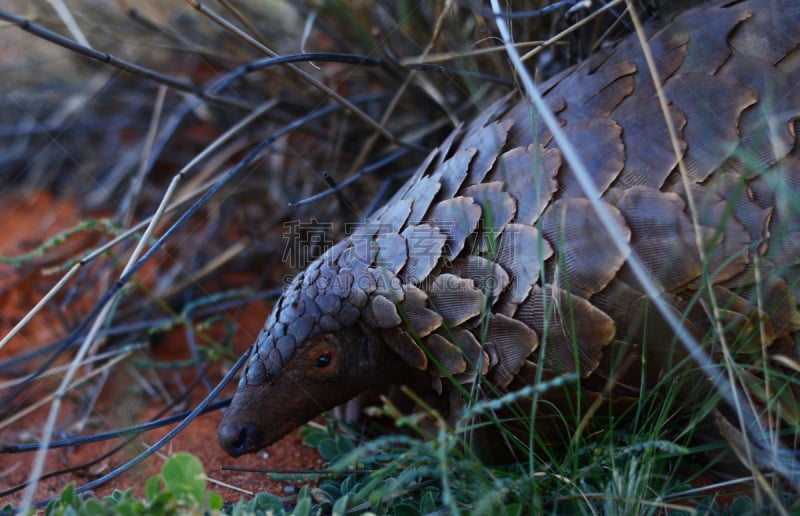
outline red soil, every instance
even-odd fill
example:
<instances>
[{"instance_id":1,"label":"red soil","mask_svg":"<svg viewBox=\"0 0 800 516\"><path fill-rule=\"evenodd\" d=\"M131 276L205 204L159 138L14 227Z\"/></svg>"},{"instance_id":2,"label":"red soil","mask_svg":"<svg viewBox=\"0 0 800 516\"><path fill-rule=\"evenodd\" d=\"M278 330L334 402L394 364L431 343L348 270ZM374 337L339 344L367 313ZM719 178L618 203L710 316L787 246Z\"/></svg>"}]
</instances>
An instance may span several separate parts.
<instances>
[{"instance_id":1,"label":"red soil","mask_svg":"<svg viewBox=\"0 0 800 516\"><path fill-rule=\"evenodd\" d=\"M320 468L323 462L314 449L302 445L300 436L296 431L260 455L251 455L237 459L230 458L217 444L215 434L222 413L218 411L198 418L164 448L128 472L102 485L93 492L102 497L117 489L131 489L141 497L146 479L159 472L165 457L180 451L189 452L199 457L211 482L208 488L221 493L226 501L235 501L263 490L283 497L293 492L291 487L268 478L265 474L222 471L223 466L278 469ZM75 201L55 199L48 194L38 193L30 195L5 194L0 205L0 218L5 224L0 242L0 256L17 256L34 248L42 241L77 224L81 217ZM64 244L20 266L0 265L0 336L4 336L60 278L63 272L47 270L88 248L98 239L91 234L82 234L71 238ZM82 434L87 435L149 421L165 404L164 397L148 394L125 368L117 367L107 381L97 402L91 409ZM96 297L83 295L56 309L49 306L33 319L0 353L3 360L63 337L96 301ZM163 436L172 426L141 434L123 450L90 467L41 481L36 491L35 501L58 495L68 483L73 482L80 486L111 471ZM10 423L7 419L20 413L0 413L0 444L7 445L40 441L50 407L49 402L41 408ZM51 451L47 454L45 473L93 460L122 441L113 440ZM2 454L0 458L0 491L5 491L29 479L35 452ZM238 321L236 352L244 351L258 332L268 311L267 303L257 302L248 307ZM78 395L67 395L64 399L55 430L67 431L71 437L80 434L75 430L88 406L85 391ZM183 330L172 330L150 347L154 360L173 361L188 357ZM55 390L61 379L57 378L40 383L26 403L32 403ZM203 387L193 389L191 400L177 410L189 410L197 405L206 393ZM8 503L18 507L22 496L21 490L0 498L0 507ZM191 375L174 373L171 387L189 384ZM30 371L26 370L13 375L0 376L0 385ZM217 365L210 373L212 382L217 382L222 376ZM90 292L100 295L105 284L99 281ZM60 294L52 305L59 305L66 295ZM11 388L0 389L0 397L7 396ZM230 386L225 396L233 394Z\"/></svg>"}]
</instances>

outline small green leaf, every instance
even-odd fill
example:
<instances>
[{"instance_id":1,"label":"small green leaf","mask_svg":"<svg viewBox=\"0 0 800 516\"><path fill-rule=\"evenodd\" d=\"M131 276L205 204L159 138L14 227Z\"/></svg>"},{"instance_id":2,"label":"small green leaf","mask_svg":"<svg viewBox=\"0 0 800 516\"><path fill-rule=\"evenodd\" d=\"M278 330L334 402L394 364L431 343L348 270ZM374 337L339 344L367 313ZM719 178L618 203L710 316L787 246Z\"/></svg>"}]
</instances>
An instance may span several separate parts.
<instances>
[{"instance_id":1,"label":"small green leaf","mask_svg":"<svg viewBox=\"0 0 800 516\"><path fill-rule=\"evenodd\" d=\"M346 494L352 492L356 486L356 480L354 476L348 476L342 481L341 486L341 493Z\"/></svg>"},{"instance_id":2,"label":"small green leaf","mask_svg":"<svg viewBox=\"0 0 800 516\"><path fill-rule=\"evenodd\" d=\"M393 513L397 516L418 516L421 514L418 508L414 504L407 502L402 502L395 505L393 509Z\"/></svg>"},{"instance_id":3,"label":"small green leaf","mask_svg":"<svg viewBox=\"0 0 800 516\"><path fill-rule=\"evenodd\" d=\"M417 482L420 476L419 472L414 468L409 468L400 472L398 476L397 481L399 485L410 485Z\"/></svg>"},{"instance_id":4,"label":"small green leaf","mask_svg":"<svg viewBox=\"0 0 800 516\"><path fill-rule=\"evenodd\" d=\"M167 506L175 504L177 497L174 493L167 491L159 491L149 502L149 507L150 511L155 513L162 512Z\"/></svg>"},{"instance_id":5,"label":"small green leaf","mask_svg":"<svg viewBox=\"0 0 800 516\"><path fill-rule=\"evenodd\" d=\"M75 491L76 488L74 483L69 483L64 489L61 494L60 499L61 504L63 505L65 509L68 507L79 508L79 503Z\"/></svg>"},{"instance_id":6,"label":"small green leaf","mask_svg":"<svg viewBox=\"0 0 800 516\"><path fill-rule=\"evenodd\" d=\"M106 499L110 499L111 502L118 503L122 500L128 498L130 494L130 490L123 491L118 489L114 489L111 495Z\"/></svg>"},{"instance_id":7,"label":"small green leaf","mask_svg":"<svg viewBox=\"0 0 800 516\"><path fill-rule=\"evenodd\" d=\"M382 502L383 492L379 490L375 490L368 495L368 502L370 506L374 511L378 511L379 508Z\"/></svg>"},{"instance_id":8,"label":"small green leaf","mask_svg":"<svg viewBox=\"0 0 800 516\"><path fill-rule=\"evenodd\" d=\"M117 505L113 509L114 513L120 516L137 516L137 512L134 508L131 500L128 499L123 501Z\"/></svg>"},{"instance_id":9,"label":"small green leaf","mask_svg":"<svg viewBox=\"0 0 800 516\"><path fill-rule=\"evenodd\" d=\"M523 506L518 503L513 503L515 504L510 504L503 507L501 514L503 516L520 516L523 512Z\"/></svg>"},{"instance_id":10,"label":"small green leaf","mask_svg":"<svg viewBox=\"0 0 800 516\"><path fill-rule=\"evenodd\" d=\"M327 480L320 485L320 489L324 491L329 497L329 498L334 500L339 498L342 494L341 488L341 484L335 481L331 480Z\"/></svg>"},{"instance_id":11,"label":"small green leaf","mask_svg":"<svg viewBox=\"0 0 800 516\"><path fill-rule=\"evenodd\" d=\"M332 512L333 516L337 516L346 514L347 510L350 500L350 495L345 495L340 498L336 502L333 506Z\"/></svg>"},{"instance_id":12,"label":"small green leaf","mask_svg":"<svg viewBox=\"0 0 800 516\"><path fill-rule=\"evenodd\" d=\"M307 446L314 447L318 447L320 441L327 437L326 433L321 431L316 428L309 426L305 426L300 432L300 434L303 439L303 444Z\"/></svg>"},{"instance_id":13,"label":"small green leaf","mask_svg":"<svg viewBox=\"0 0 800 516\"><path fill-rule=\"evenodd\" d=\"M293 516L311 516L312 503L311 496L310 498L308 487L304 486L298 494L298 500L294 510L292 513Z\"/></svg>"},{"instance_id":14,"label":"small green leaf","mask_svg":"<svg viewBox=\"0 0 800 516\"><path fill-rule=\"evenodd\" d=\"M427 490L423 495L420 500L419 508L421 513L426 514L431 513L437 510L436 496L433 490Z\"/></svg>"},{"instance_id":15,"label":"small green leaf","mask_svg":"<svg viewBox=\"0 0 800 516\"><path fill-rule=\"evenodd\" d=\"M320 455L327 460L332 460L340 454L338 446L336 441L328 436L320 441L318 448Z\"/></svg>"},{"instance_id":16,"label":"small green leaf","mask_svg":"<svg viewBox=\"0 0 800 516\"><path fill-rule=\"evenodd\" d=\"M246 503L244 508L246 513L265 514L270 513L276 516L283 516L285 512L283 505L277 497L269 493L262 492L255 495L253 499Z\"/></svg>"},{"instance_id":17,"label":"small green leaf","mask_svg":"<svg viewBox=\"0 0 800 516\"><path fill-rule=\"evenodd\" d=\"M191 454L183 452L173 455L167 459L162 468L162 476L167 490L176 495L179 499L197 504L203 503L206 486L206 481L203 467L198 458Z\"/></svg>"},{"instance_id":18,"label":"small green leaf","mask_svg":"<svg viewBox=\"0 0 800 516\"><path fill-rule=\"evenodd\" d=\"M159 476L151 476L147 481L145 485L145 495L147 500L151 501L159 494L161 482Z\"/></svg>"},{"instance_id":19,"label":"small green leaf","mask_svg":"<svg viewBox=\"0 0 800 516\"><path fill-rule=\"evenodd\" d=\"M336 442L339 453L341 455L354 451L355 447L351 440L347 438L343 435L338 435L336 438Z\"/></svg>"},{"instance_id":20,"label":"small green leaf","mask_svg":"<svg viewBox=\"0 0 800 516\"><path fill-rule=\"evenodd\" d=\"M82 513L84 514L91 515L112 514L111 510L103 503L99 499L95 498L88 498L85 502Z\"/></svg>"},{"instance_id":21,"label":"small green leaf","mask_svg":"<svg viewBox=\"0 0 800 516\"><path fill-rule=\"evenodd\" d=\"M221 511L224 504L224 500L220 494L214 491L210 491L207 495L207 508L213 511Z\"/></svg>"}]
</instances>

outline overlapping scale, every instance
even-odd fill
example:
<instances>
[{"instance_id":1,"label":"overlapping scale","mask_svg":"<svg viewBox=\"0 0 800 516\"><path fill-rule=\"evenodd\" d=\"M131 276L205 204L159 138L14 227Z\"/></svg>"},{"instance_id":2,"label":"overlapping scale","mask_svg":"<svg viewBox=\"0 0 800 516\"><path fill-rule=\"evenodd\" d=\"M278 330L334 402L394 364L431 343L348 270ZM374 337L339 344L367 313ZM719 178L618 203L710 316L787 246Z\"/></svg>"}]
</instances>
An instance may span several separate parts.
<instances>
[{"instance_id":1,"label":"overlapping scale","mask_svg":"<svg viewBox=\"0 0 800 516\"><path fill-rule=\"evenodd\" d=\"M477 255L468 255L460 257L443 270L453 275L472 281L476 288L492 299L497 298L510 283L510 279L507 272L498 264L491 260Z\"/></svg>"},{"instance_id":2,"label":"overlapping scale","mask_svg":"<svg viewBox=\"0 0 800 516\"><path fill-rule=\"evenodd\" d=\"M410 331L415 337L419 338L426 337L441 326L443 317L440 314L426 306L428 299L427 294L418 288L412 285L403 285L404 299L399 305L404 322L404 327Z\"/></svg>"},{"instance_id":3,"label":"overlapping scale","mask_svg":"<svg viewBox=\"0 0 800 516\"><path fill-rule=\"evenodd\" d=\"M612 280L627 258L617 247L613 245L606 229L600 222L593 209L589 200L584 198L566 198L557 200L545 213L542 219L542 227L545 237L556 252L558 281L569 290L590 295L600 291ZM619 210L609 204L603 203L613 222L616 229L625 240L630 240L631 232Z\"/></svg>"},{"instance_id":4,"label":"overlapping scale","mask_svg":"<svg viewBox=\"0 0 800 516\"><path fill-rule=\"evenodd\" d=\"M499 242L495 260L511 278L511 285L503 294L500 311L507 311L513 313L517 305L527 297L531 289L540 279L541 265L552 256L553 251L550 245L535 227L523 224L509 224L501 236Z\"/></svg>"},{"instance_id":5,"label":"overlapping scale","mask_svg":"<svg viewBox=\"0 0 800 516\"><path fill-rule=\"evenodd\" d=\"M443 257L450 262L462 253L469 237L474 233L482 214L481 207L470 197L459 196L436 203L433 208L429 220L430 224L446 236L445 247L443 251Z\"/></svg>"},{"instance_id":6,"label":"overlapping scale","mask_svg":"<svg viewBox=\"0 0 800 516\"><path fill-rule=\"evenodd\" d=\"M558 373L577 372L582 376L586 376L594 372L600 362L604 349L611 341L615 334L615 326L612 319L585 299L549 285L543 287L535 286L525 300L519 306L513 317L534 329L539 336L540 344L543 348L544 364L547 368Z\"/></svg>"},{"instance_id":7,"label":"overlapping scale","mask_svg":"<svg viewBox=\"0 0 800 516\"><path fill-rule=\"evenodd\" d=\"M602 193L607 189L622 171L625 161L625 148L621 137L622 129L615 121L604 118L589 118L569 123L565 126L564 130L569 140L579 153L584 167L591 172L591 178L596 189ZM558 177L558 189L563 196L570 197L587 197L571 169L564 167Z\"/></svg>"},{"instance_id":8,"label":"overlapping scale","mask_svg":"<svg viewBox=\"0 0 800 516\"><path fill-rule=\"evenodd\" d=\"M739 141L738 130L739 120L743 110L757 101L755 90L730 75L711 75L692 73L675 75L664 86L665 95L677 109L683 113L687 121L683 134L688 146L684 158L687 173L693 181L704 181L729 157L733 154ZM713 111L708 108L713 105Z\"/></svg>"},{"instance_id":9,"label":"overlapping scale","mask_svg":"<svg viewBox=\"0 0 800 516\"><path fill-rule=\"evenodd\" d=\"M534 144L527 146L514 148L501 155L491 177L491 181L498 181L502 183L506 192L516 201L516 216L514 220L519 223L531 225L538 219L552 199L554 194L559 188L555 178L561 164L561 152L555 148L545 149Z\"/></svg>"},{"instance_id":10,"label":"overlapping scale","mask_svg":"<svg viewBox=\"0 0 800 516\"><path fill-rule=\"evenodd\" d=\"M408 259L405 267L401 275L403 280L408 283L420 283L426 279L439 261L447 239L446 235L436 228L426 223L406 227L401 234L406 240L408 251Z\"/></svg>"},{"instance_id":11,"label":"overlapping scale","mask_svg":"<svg viewBox=\"0 0 800 516\"><path fill-rule=\"evenodd\" d=\"M483 292L476 287L473 280L461 277L454 274L445 273L436 277L427 292L430 299L430 303L436 312L442 317L445 327L454 328L479 315L486 309L486 297Z\"/></svg>"},{"instance_id":12,"label":"overlapping scale","mask_svg":"<svg viewBox=\"0 0 800 516\"><path fill-rule=\"evenodd\" d=\"M516 210L516 201L513 197L503 190L504 184L498 181L483 183L469 186L463 190L462 194L467 197L471 197L482 209L482 225L480 231L475 233L476 249L482 252L487 252L496 247L496 241L497 237L514 217Z\"/></svg>"},{"instance_id":13,"label":"overlapping scale","mask_svg":"<svg viewBox=\"0 0 800 516\"><path fill-rule=\"evenodd\" d=\"M519 370L527 357L537 348L539 341L536 333L529 327L522 322L500 314L494 314L489 317L489 323L484 346L490 358L490 368L488 376L498 386L507 386Z\"/></svg>"}]
</instances>

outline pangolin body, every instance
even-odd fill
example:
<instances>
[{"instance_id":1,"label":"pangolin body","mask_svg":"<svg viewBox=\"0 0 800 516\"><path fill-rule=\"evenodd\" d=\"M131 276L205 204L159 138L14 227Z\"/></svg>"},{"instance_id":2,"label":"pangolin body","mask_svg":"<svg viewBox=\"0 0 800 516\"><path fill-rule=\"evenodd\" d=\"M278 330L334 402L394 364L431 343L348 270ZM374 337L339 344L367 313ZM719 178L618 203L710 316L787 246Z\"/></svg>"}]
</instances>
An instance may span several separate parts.
<instances>
[{"instance_id":1,"label":"pangolin body","mask_svg":"<svg viewBox=\"0 0 800 516\"><path fill-rule=\"evenodd\" d=\"M687 354L674 340L674 333L651 306L625 255L611 241L551 136L527 102L509 95L483 111L479 118L453 132L385 206L296 277L276 305L252 349L231 406L218 431L219 442L232 456L259 450L311 418L364 392L404 382L420 392L447 399L452 412L466 401L453 384L479 384L481 396L490 397L569 372L579 379L545 394L533 430L545 436L574 426L599 397L622 409L639 399L642 390L671 374ZM744 342L732 351L744 366L780 356L784 365L798 359L800 321L796 301L800 296L800 151L795 122L800 115L800 3L795 0L728 1L708 4L646 27L688 176L684 184L644 56L633 35L542 85L546 100L585 164L618 230L641 260L664 300L698 339L712 332L717 320L727 342ZM788 401L783 416L796 423L798 393L789 373L772 378L772 390Z\"/></svg>"}]
</instances>

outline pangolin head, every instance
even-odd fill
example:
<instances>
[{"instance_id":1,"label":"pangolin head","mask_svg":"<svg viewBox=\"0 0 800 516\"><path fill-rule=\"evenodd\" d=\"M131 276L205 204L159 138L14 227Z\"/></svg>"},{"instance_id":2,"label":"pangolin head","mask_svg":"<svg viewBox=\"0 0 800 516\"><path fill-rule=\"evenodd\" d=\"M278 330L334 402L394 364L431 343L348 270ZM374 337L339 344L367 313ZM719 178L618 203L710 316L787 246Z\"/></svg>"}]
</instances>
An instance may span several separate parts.
<instances>
[{"instance_id":1,"label":"pangolin head","mask_svg":"<svg viewBox=\"0 0 800 516\"><path fill-rule=\"evenodd\" d=\"M375 290L374 281L352 246L346 241L334 247L298 275L282 295L253 346L231 405L224 417L217 433L219 443L232 457L258 451L319 414L347 401L363 391L382 387L396 375L397 364L384 356L385 348L368 326L361 323L361 311L368 303L368 292Z\"/></svg>"}]
</instances>

